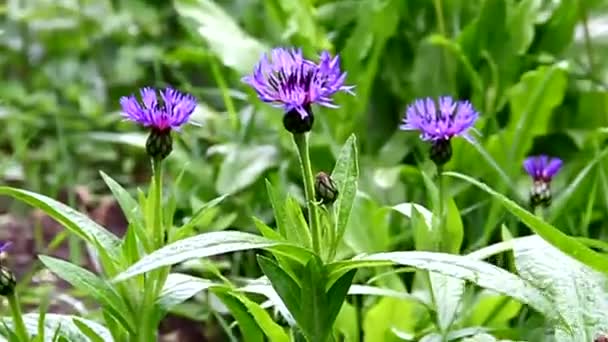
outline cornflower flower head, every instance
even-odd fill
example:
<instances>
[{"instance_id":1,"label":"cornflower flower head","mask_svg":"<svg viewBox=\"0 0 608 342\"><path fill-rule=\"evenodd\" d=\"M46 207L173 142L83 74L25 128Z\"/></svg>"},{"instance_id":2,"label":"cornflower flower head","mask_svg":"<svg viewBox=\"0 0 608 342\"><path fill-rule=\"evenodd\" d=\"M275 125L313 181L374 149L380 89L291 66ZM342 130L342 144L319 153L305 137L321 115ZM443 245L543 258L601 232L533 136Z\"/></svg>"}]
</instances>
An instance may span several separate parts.
<instances>
[{"instance_id":1,"label":"cornflower flower head","mask_svg":"<svg viewBox=\"0 0 608 342\"><path fill-rule=\"evenodd\" d=\"M11 295L14 291L16 284L16 279L14 274L11 270L0 264L0 296L6 296ZM10 241L0 241L0 255L4 252L10 247L11 243Z\"/></svg>"},{"instance_id":2,"label":"cornflower flower head","mask_svg":"<svg viewBox=\"0 0 608 342\"><path fill-rule=\"evenodd\" d=\"M475 142L474 138L470 135L470 131L475 131L474 125L479 115L469 101L458 101L448 96L438 97L438 101L429 97L416 100L407 107L405 116L402 121L400 129L405 131L416 130L420 132L420 136L422 140L431 142L432 145L430 155L431 159L438 165L442 165L450 160L452 152L450 140L454 137L460 136L473 143Z\"/></svg>"},{"instance_id":3,"label":"cornflower flower head","mask_svg":"<svg viewBox=\"0 0 608 342\"><path fill-rule=\"evenodd\" d=\"M9 241L0 241L0 254L1 254L7 250L11 245L12 243Z\"/></svg>"},{"instance_id":4,"label":"cornflower flower head","mask_svg":"<svg viewBox=\"0 0 608 342\"><path fill-rule=\"evenodd\" d=\"M552 197L550 186L551 181L555 175L559 172L563 164L562 160L558 158L550 157L546 155L530 156L524 160L523 166L525 170L532 179L533 183L530 193L530 203L533 208L539 205L546 207L550 205Z\"/></svg>"},{"instance_id":5,"label":"cornflower flower head","mask_svg":"<svg viewBox=\"0 0 608 342\"><path fill-rule=\"evenodd\" d=\"M187 123L197 104L196 100L192 95L179 92L179 91L169 87L159 90L149 87L140 88L140 95L141 101L133 94L119 98L123 113L122 116L127 120L132 121L150 129L150 134L146 143L146 149L149 155L153 158L157 158L161 160L167 157L172 150L171 130L180 131L181 127Z\"/></svg>"},{"instance_id":6,"label":"cornflower flower head","mask_svg":"<svg viewBox=\"0 0 608 342\"><path fill-rule=\"evenodd\" d=\"M341 71L339 56L332 57L327 51L322 52L318 63L304 58L301 49L274 48L269 54L264 54L254 69L253 73L244 77L242 81L252 87L256 92L260 100L271 104L276 107L283 108L284 114L283 122L286 129L295 134L309 132L312 128L314 117L311 106L313 104L331 108L339 107L333 102L332 96L337 92L341 91L354 95L352 89L355 87L345 85L346 73Z\"/></svg>"}]
</instances>

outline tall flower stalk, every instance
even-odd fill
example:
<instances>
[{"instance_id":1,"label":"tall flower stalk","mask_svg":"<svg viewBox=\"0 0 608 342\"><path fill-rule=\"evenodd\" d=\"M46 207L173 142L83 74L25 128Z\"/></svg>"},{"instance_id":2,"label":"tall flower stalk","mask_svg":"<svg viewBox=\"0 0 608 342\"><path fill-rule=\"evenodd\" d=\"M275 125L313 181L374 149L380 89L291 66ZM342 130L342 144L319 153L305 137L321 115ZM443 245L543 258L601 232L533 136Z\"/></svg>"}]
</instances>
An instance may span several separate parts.
<instances>
[{"instance_id":1,"label":"tall flower stalk","mask_svg":"<svg viewBox=\"0 0 608 342\"><path fill-rule=\"evenodd\" d=\"M475 130L473 126L479 116L469 101L458 101L446 95L437 99L429 98L418 99L408 106L400 128L405 131L414 130L419 131L421 140L431 142L429 157L435 164L437 168L438 208L438 218L437 223L439 230L438 249L442 250L441 242L445 232L446 208L447 197L445 181L442 176L443 167L451 158L452 154L451 139L460 136L472 143L476 142L470 133Z\"/></svg>"},{"instance_id":2,"label":"tall flower stalk","mask_svg":"<svg viewBox=\"0 0 608 342\"><path fill-rule=\"evenodd\" d=\"M318 211L315 202L315 180L309 152L309 139L308 135L312 128L314 121L313 104L331 108L337 108L333 101L332 96L340 91L353 94L353 86L345 85L346 73L341 71L339 56L332 57L327 51L321 52L318 63L304 58L301 50L280 48L275 48L268 55L263 55L252 74L245 77L242 80L254 89L261 100L283 109L283 126L292 134L297 150L301 167L311 234L314 251L320 256L321 237L322 235Z\"/></svg>"},{"instance_id":3,"label":"tall flower stalk","mask_svg":"<svg viewBox=\"0 0 608 342\"><path fill-rule=\"evenodd\" d=\"M161 248L165 243L165 237L168 233L163 225L162 189L163 185L163 161L172 151L173 144L171 135L172 131L179 131L183 125L187 123L197 104L195 98L191 95L182 93L172 88L166 88L161 90L145 87L140 90L141 103L134 95L123 97L120 100L124 118L149 128L150 133L146 142L146 150L151 160L153 174L150 198L152 207L151 216L151 224L152 228L149 245L154 249ZM138 336L140 342L155 340L156 323L154 317L155 300L164 285L169 272L168 267L146 276L146 283L142 305L142 319L141 330Z\"/></svg>"}]
</instances>

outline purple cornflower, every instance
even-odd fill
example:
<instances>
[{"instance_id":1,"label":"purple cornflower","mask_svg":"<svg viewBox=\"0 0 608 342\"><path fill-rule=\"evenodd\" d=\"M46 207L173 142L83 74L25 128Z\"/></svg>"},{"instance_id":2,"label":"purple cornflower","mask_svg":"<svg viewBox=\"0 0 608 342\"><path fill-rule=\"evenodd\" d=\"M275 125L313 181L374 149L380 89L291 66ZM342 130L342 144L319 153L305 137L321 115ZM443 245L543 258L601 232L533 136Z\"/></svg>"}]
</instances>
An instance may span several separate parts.
<instances>
[{"instance_id":1,"label":"purple cornflower","mask_svg":"<svg viewBox=\"0 0 608 342\"><path fill-rule=\"evenodd\" d=\"M442 165L451 159L451 149L450 138L457 136L461 136L471 142L475 141L469 133L470 130L476 131L473 126L479 116L469 101L455 101L450 96L439 97L437 102L431 97L416 100L407 107L406 114L400 126L400 130L416 130L420 132L421 139L432 143L430 158L438 165Z\"/></svg>"},{"instance_id":2,"label":"purple cornflower","mask_svg":"<svg viewBox=\"0 0 608 342\"><path fill-rule=\"evenodd\" d=\"M145 127L149 127L157 131L177 130L188 121L197 104L195 98L191 95L182 93L174 89L169 87L159 91L149 87L145 87L140 90L141 104L134 94L120 98L120 103L123 110L123 117L128 120L138 123ZM159 101L159 93L161 101Z\"/></svg>"},{"instance_id":3,"label":"purple cornflower","mask_svg":"<svg viewBox=\"0 0 608 342\"><path fill-rule=\"evenodd\" d=\"M560 170L563 164L562 160L558 158L553 158L546 155L539 155L526 158L523 164L523 166L526 171L533 179L533 184L530 193L530 203L533 208L541 204L546 207L550 205L552 197L550 187L550 183L552 179Z\"/></svg>"},{"instance_id":4,"label":"purple cornflower","mask_svg":"<svg viewBox=\"0 0 608 342\"><path fill-rule=\"evenodd\" d=\"M0 254L4 252L10 247L12 243L9 241L0 241Z\"/></svg>"},{"instance_id":5,"label":"purple cornflower","mask_svg":"<svg viewBox=\"0 0 608 342\"><path fill-rule=\"evenodd\" d=\"M284 123L286 129L293 133L303 133L311 130L314 118L311 108L312 103L332 108L337 108L332 99L333 94L342 91L351 94L354 87L345 85L346 73L341 71L339 56L332 57L327 51L322 52L318 64L303 57L301 49L295 49L275 48L268 54L263 55L251 75L246 76L241 80L254 88L259 98L263 101L285 110Z\"/></svg>"},{"instance_id":6,"label":"purple cornflower","mask_svg":"<svg viewBox=\"0 0 608 342\"><path fill-rule=\"evenodd\" d=\"M558 173L561 168L563 164L562 160L558 158L553 158L546 155L539 155L526 158L523 164L524 168L528 174L532 177L534 181L550 182L553 177Z\"/></svg>"},{"instance_id":7,"label":"purple cornflower","mask_svg":"<svg viewBox=\"0 0 608 342\"><path fill-rule=\"evenodd\" d=\"M429 141L448 140L455 136L461 136L474 143L474 139L469 134L469 130L474 129L473 126L478 117L478 113L474 109L469 101L454 101L450 96L445 96L438 99L438 103L432 98L417 99L408 107L400 129L405 130L419 130L422 140Z\"/></svg>"},{"instance_id":8,"label":"purple cornflower","mask_svg":"<svg viewBox=\"0 0 608 342\"><path fill-rule=\"evenodd\" d=\"M170 133L173 130L179 131L182 125L187 123L197 104L195 99L192 95L182 93L174 89L169 87L162 90L157 90L149 87L145 87L140 90L141 104L134 94L120 98L120 103L123 110L123 118L140 124L151 129L150 135L146 143L146 149L149 155L155 159L161 160L167 157L172 150L172 141Z\"/></svg>"}]
</instances>

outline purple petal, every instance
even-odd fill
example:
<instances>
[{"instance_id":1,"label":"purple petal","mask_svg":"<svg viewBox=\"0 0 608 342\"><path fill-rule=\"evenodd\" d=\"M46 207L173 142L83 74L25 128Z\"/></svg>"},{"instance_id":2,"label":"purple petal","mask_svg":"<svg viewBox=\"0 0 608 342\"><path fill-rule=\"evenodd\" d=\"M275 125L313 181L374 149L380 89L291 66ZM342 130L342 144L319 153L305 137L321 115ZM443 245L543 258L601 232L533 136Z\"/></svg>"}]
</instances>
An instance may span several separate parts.
<instances>
[{"instance_id":1,"label":"purple petal","mask_svg":"<svg viewBox=\"0 0 608 342\"><path fill-rule=\"evenodd\" d=\"M12 242L8 241L0 241L0 253L2 253L6 251L12 244Z\"/></svg>"},{"instance_id":2,"label":"purple petal","mask_svg":"<svg viewBox=\"0 0 608 342\"><path fill-rule=\"evenodd\" d=\"M557 158L552 158L549 162L545 167L543 173L543 177L547 179L551 179L552 178L558 173L561 168L563 163L561 159Z\"/></svg>"}]
</instances>

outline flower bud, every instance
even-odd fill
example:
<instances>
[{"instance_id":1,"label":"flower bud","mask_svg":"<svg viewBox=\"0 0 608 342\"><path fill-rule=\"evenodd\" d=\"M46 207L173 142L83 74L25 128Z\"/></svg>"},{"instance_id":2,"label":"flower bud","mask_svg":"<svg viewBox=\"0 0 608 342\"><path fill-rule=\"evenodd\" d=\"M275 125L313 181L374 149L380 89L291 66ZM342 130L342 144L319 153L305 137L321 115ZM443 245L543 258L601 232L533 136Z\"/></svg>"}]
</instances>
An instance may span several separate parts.
<instances>
[{"instance_id":1,"label":"flower bud","mask_svg":"<svg viewBox=\"0 0 608 342\"><path fill-rule=\"evenodd\" d=\"M541 180L537 180L533 182L530 194L530 204L532 207L536 207L540 205L547 207L551 204L552 197L549 183L545 181Z\"/></svg>"},{"instance_id":2,"label":"flower bud","mask_svg":"<svg viewBox=\"0 0 608 342\"><path fill-rule=\"evenodd\" d=\"M441 166L448 162L451 158L452 154L452 149L450 139L442 139L433 141L431 146L430 153L430 158L437 166Z\"/></svg>"},{"instance_id":3,"label":"flower bud","mask_svg":"<svg viewBox=\"0 0 608 342\"><path fill-rule=\"evenodd\" d=\"M319 201L323 204L331 204L335 202L339 193L337 187L335 183L330 176L323 172L319 172L315 178L315 194L317 201Z\"/></svg>"},{"instance_id":4,"label":"flower bud","mask_svg":"<svg viewBox=\"0 0 608 342\"><path fill-rule=\"evenodd\" d=\"M314 122L314 116L311 107L307 106L305 109L307 115L303 116L300 112L294 109L286 113L283 118L283 122L285 129L286 129L293 134L300 134L305 133L310 131Z\"/></svg>"},{"instance_id":5,"label":"flower bud","mask_svg":"<svg viewBox=\"0 0 608 342\"><path fill-rule=\"evenodd\" d=\"M5 267L0 265L0 296L8 296L13 294L16 284L16 280L15 276L11 270Z\"/></svg>"},{"instance_id":6,"label":"flower bud","mask_svg":"<svg viewBox=\"0 0 608 342\"><path fill-rule=\"evenodd\" d=\"M172 143L171 130L162 130L152 129L148 138L146 142L146 150L148 155L152 158L162 160L166 158L172 151Z\"/></svg>"}]
</instances>

